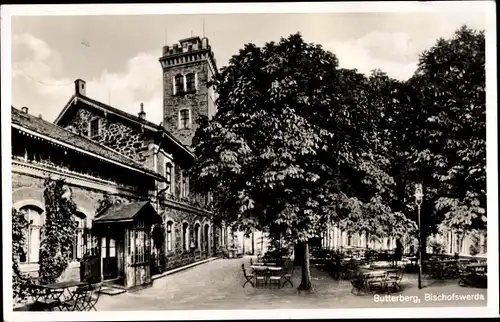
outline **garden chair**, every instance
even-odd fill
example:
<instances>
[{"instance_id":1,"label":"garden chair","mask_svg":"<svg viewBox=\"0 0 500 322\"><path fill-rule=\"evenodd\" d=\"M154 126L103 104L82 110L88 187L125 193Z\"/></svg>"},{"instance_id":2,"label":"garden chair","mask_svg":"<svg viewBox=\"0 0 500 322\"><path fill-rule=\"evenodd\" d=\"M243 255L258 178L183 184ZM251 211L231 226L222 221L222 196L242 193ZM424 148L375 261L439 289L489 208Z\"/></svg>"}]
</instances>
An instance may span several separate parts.
<instances>
[{"instance_id":1,"label":"garden chair","mask_svg":"<svg viewBox=\"0 0 500 322\"><path fill-rule=\"evenodd\" d=\"M365 277L366 285L368 291L371 292L385 292L387 291L387 287L388 281L387 276L380 277L376 277L368 276L369 277Z\"/></svg>"},{"instance_id":2,"label":"garden chair","mask_svg":"<svg viewBox=\"0 0 500 322\"><path fill-rule=\"evenodd\" d=\"M251 287L255 287L254 285L253 280L255 276L254 274L248 274L245 268L243 263L242 266L243 275L245 279L245 281L242 287L244 288L247 283L249 283L253 286Z\"/></svg>"},{"instance_id":3,"label":"garden chair","mask_svg":"<svg viewBox=\"0 0 500 322\"><path fill-rule=\"evenodd\" d=\"M264 287L266 287L267 283L267 271L263 269L256 269L254 270L255 280L255 288Z\"/></svg>"},{"instance_id":4,"label":"garden chair","mask_svg":"<svg viewBox=\"0 0 500 322\"><path fill-rule=\"evenodd\" d=\"M461 263L457 263L458 271L458 285L461 286L471 285L474 283L473 282L470 278L471 274L470 273L467 269L466 265Z\"/></svg>"},{"instance_id":5,"label":"garden chair","mask_svg":"<svg viewBox=\"0 0 500 322\"><path fill-rule=\"evenodd\" d=\"M401 285L401 281L403 277L404 272L404 268L399 268L398 270L394 271L388 271L386 279L387 287L389 290L396 291L401 291L402 289Z\"/></svg>"},{"instance_id":6,"label":"garden chair","mask_svg":"<svg viewBox=\"0 0 500 322\"><path fill-rule=\"evenodd\" d=\"M360 273L357 273L351 280L352 287L351 292L353 294L357 296L357 295L361 295L362 293L366 293L367 290L366 285L366 280L364 275Z\"/></svg>"},{"instance_id":7,"label":"garden chair","mask_svg":"<svg viewBox=\"0 0 500 322\"><path fill-rule=\"evenodd\" d=\"M51 311L55 308L61 306L60 298L63 294L64 290L54 290L43 288L40 284L40 278L32 278L28 287L28 295L33 299L33 304L31 309L35 311L42 311L47 310Z\"/></svg>"},{"instance_id":8,"label":"garden chair","mask_svg":"<svg viewBox=\"0 0 500 322\"><path fill-rule=\"evenodd\" d=\"M97 311L95 307L98 301L100 296L100 291L103 283L90 283L87 285L79 288L73 292L73 298L63 303L68 310L75 311L88 311L93 310Z\"/></svg>"},{"instance_id":9,"label":"garden chair","mask_svg":"<svg viewBox=\"0 0 500 322\"><path fill-rule=\"evenodd\" d=\"M275 284L280 288L282 287L281 283L282 277L282 270L284 270L280 267L270 267L268 268L269 272L269 288L272 288L272 285Z\"/></svg>"},{"instance_id":10,"label":"garden chair","mask_svg":"<svg viewBox=\"0 0 500 322\"><path fill-rule=\"evenodd\" d=\"M285 284L289 283L293 288L293 284L291 280L293 275L294 269L294 265L293 263L289 258L285 263L282 276L283 277L283 281L282 288Z\"/></svg>"}]
</instances>

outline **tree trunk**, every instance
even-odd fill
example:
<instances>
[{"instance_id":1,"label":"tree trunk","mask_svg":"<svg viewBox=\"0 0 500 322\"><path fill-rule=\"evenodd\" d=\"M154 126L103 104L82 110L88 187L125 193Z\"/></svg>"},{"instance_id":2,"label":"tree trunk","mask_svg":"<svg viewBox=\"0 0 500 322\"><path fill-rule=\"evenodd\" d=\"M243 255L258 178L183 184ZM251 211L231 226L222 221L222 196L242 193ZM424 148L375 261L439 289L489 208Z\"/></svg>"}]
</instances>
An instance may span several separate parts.
<instances>
[{"instance_id":1,"label":"tree trunk","mask_svg":"<svg viewBox=\"0 0 500 322\"><path fill-rule=\"evenodd\" d=\"M304 242L306 243L303 243L303 256L302 271L301 282L298 288L299 291L309 291L309 292L313 291L311 280L310 265L309 246L308 242Z\"/></svg>"},{"instance_id":2,"label":"tree trunk","mask_svg":"<svg viewBox=\"0 0 500 322\"><path fill-rule=\"evenodd\" d=\"M295 244L294 247L294 265L297 266L302 266L304 256L303 253L304 253L303 249L302 244Z\"/></svg>"}]
</instances>

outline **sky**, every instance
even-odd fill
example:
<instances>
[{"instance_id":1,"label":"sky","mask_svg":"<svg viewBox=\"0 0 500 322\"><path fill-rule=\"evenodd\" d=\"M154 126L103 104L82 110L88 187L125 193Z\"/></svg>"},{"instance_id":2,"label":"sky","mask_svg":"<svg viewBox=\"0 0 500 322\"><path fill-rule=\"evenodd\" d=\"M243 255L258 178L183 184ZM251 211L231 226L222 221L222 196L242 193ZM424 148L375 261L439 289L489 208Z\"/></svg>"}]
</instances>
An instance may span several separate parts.
<instances>
[{"instance_id":1,"label":"sky","mask_svg":"<svg viewBox=\"0 0 500 322\"><path fill-rule=\"evenodd\" d=\"M160 123L162 119L163 92L162 87L162 70L158 60L165 44L171 45L181 39L193 36L207 36L214 52L218 68L227 65L229 58L247 43L252 42L260 46L269 41L274 41L300 31L306 42L319 44L337 56L341 68L355 68L364 73L377 68L383 70L390 76L401 80L408 79L415 71L420 53L434 45L439 37L449 38L463 24L475 29L486 29L485 11L475 4L465 10L421 12L375 12L309 13L287 14L283 13L167 15L98 15L76 16L12 16L12 105L18 108L27 105L30 114L41 115L46 120L53 122L74 92L73 80L80 78L87 82L87 96L134 114L138 113L142 101L148 121Z\"/></svg>"}]
</instances>

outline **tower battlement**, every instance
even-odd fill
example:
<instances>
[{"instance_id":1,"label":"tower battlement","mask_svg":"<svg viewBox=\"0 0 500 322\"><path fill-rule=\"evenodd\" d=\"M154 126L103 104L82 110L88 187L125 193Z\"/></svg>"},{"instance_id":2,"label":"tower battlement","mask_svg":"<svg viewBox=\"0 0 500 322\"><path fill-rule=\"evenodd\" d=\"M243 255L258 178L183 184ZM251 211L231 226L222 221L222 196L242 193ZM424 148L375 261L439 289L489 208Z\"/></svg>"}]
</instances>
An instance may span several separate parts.
<instances>
[{"instance_id":1,"label":"tower battlement","mask_svg":"<svg viewBox=\"0 0 500 322\"><path fill-rule=\"evenodd\" d=\"M207 59L211 59L213 61L213 65L216 65L214 55L209 44L208 38L196 36L180 40L177 44L169 45L163 47L162 57L160 59L163 68Z\"/></svg>"}]
</instances>

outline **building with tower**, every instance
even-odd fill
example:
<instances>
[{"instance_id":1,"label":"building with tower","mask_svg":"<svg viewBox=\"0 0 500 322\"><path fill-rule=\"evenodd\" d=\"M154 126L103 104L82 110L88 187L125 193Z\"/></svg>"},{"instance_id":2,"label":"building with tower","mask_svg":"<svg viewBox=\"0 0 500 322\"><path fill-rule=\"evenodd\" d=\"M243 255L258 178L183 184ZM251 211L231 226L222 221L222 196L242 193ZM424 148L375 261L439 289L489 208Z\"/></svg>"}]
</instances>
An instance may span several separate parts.
<instances>
[{"instance_id":1,"label":"building with tower","mask_svg":"<svg viewBox=\"0 0 500 322\"><path fill-rule=\"evenodd\" d=\"M197 126L197 118L202 115L212 117L216 112L214 90L208 83L217 72L216 63L207 38L192 37L181 41L172 47L164 46L160 61L163 74L164 94L164 106L150 107L140 104L135 115L88 97L85 80L76 80L74 93L53 123L29 115L28 108L12 109L12 135L17 139L12 142L13 158L13 207L22 212L34 224L27 229L28 241L20 267L23 272L37 276L39 252L44 222L43 180L48 176L64 178L72 191L79 210L77 217L81 219L81 229L75 239L74 258L60 280L97 274L111 285L125 289L150 285L153 275L219 254L221 248L229 244L231 235L225 225L217 226L212 223L212 214L209 210L210 196L195 195L189 187L188 171L194 159L191 145ZM145 120L147 108L163 108L164 119L156 124ZM121 202L97 214L98 205L106 194Z\"/></svg>"},{"instance_id":2,"label":"building with tower","mask_svg":"<svg viewBox=\"0 0 500 322\"><path fill-rule=\"evenodd\" d=\"M209 85L212 77L218 73L215 59L208 38L193 37L181 40L177 44L163 47L163 56L159 59L163 70L164 97L163 101L164 121L165 129L186 146L191 146L193 136L197 128L197 121L200 116L212 117L216 112L214 87Z\"/></svg>"}]
</instances>

